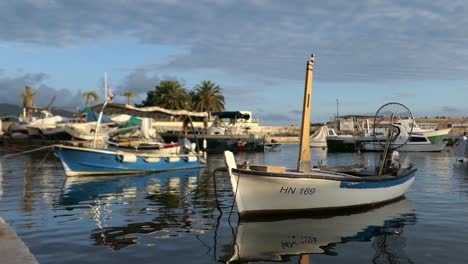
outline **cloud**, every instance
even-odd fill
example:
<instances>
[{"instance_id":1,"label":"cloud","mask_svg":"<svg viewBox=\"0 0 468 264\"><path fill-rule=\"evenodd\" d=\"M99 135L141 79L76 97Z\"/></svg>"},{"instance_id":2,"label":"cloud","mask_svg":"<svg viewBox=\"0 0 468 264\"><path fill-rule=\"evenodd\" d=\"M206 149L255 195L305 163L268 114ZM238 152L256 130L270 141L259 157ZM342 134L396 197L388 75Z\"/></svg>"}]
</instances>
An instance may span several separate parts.
<instances>
[{"instance_id":1,"label":"cloud","mask_svg":"<svg viewBox=\"0 0 468 264\"><path fill-rule=\"evenodd\" d=\"M278 1L206 1L151 0L137 1L61 1L45 0L25 1L18 0L0 2L0 42L63 47L75 46L106 39L125 36L137 39L144 43L170 45L183 48L188 51L172 58L167 64L161 65L161 69L189 70L198 69L218 69L240 77L271 82L279 80L303 80L305 60L311 51L317 53L316 68L316 79L324 81L388 82L396 80L466 79L468 52L466 48L466 29L468 25L464 1L430 1L418 0L402 3L398 1L357 1L337 0L313 2L304 0L290 2Z\"/></svg>"},{"instance_id":2,"label":"cloud","mask_svg":"<svg viewBox=\"0 0 468 264\"><path fill-rule=\"evenodd\" d=\"M21 94L25 86L29 86L38 93L35 97L35 102L38 107L44 107L48 105L55 95L56 98L52 106L57 107L69 107L72 109L81 105L83 101L79 92L74 93L67 89L63 88L59 89L50 87L44 83L48 80L48 75L43 73L24 73L14 77L7 77L0 75L0 103L5 103L17 105L22 105Z\"/></svg>"},{"instance_id":3,"label":"cloud","mask_svg":"<svg viewBox=\"0 0 468 264\"><path fill-rule=\"evenodd\" d=\"M410 98L416 98L417 96L418 95L414 93L400 92L397 91L396 93L392 95L388 95L384 97L384 100L389 101L397 101Z\"/></svg>"},{"instance_id":4,"label":"cloud","mask_svg":"<svg viewBox=\"0 0 468 264\"><path fill-rule=\"evenodd\" d=\"M267 124L272 124L270 123L276 124L289 125L293 123L297 123L297 120L288 115L284 114L269 113L265 113L263 114L259 113L259 115L264 123Z\"/></svg>"},{"instance_id":5,"label":"cloud","mask_svg":"<svg viewBox=\"0 0 468 264\"><path fill-rule=\"evenodd\" d=\"M125 76L118 86L116 90L119 94L125 91L132 91L139 94L141 93L145 93L151 90L154 90L155 86L158 84L160 80L158 74L149 74L144 70L136 69L131 72Z\"/></svg>"},{"instance_id":6,"label":"cloud","mask_svg":"<svg viewBox=\"0 0 468 264\"><path fill-rule=\"evenodd\" d=\"M464 111L456 107L448 106L442 106L441 111L442 113L447 114L457 114L457 115L463 112L464 112Z\"/></svg>"},{"instance_id":7,"label":"cloud","mask_svg":"<svg viewBox=\"0 0 468 264\"><path fill-rule=\"evenodd\" d=\"M131 101L139 103L146 97L147 92L153 90L160 80L159 76L155 73L148 73L148 71L141 69L134 69L121 80L114 91L114 102L122 103L127 102L127 99L122 96L123 92L130 91L136 93L136 96Z\"/></svg>"}]
</instances>

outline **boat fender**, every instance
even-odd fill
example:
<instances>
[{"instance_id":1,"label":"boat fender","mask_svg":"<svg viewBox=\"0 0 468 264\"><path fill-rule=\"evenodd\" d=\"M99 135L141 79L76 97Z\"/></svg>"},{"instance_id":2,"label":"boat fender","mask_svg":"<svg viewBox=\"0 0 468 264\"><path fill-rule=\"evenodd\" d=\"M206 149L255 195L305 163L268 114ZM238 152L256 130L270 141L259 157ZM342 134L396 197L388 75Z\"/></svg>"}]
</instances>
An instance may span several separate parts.
<instances>
[{"instance_id":1,"label":"boat fender","mask_svg":"<svg viewBox=\"0 0 468 264\"><path fill-rule=\"evenodd\" d=\"M125 163L135 163L137 160L137 156L134 154L129 153L125 153L123 154L119 154L119 161Z\"/></svg>"},{"instance_id":2,"label":"boat fender","mask_svg":"<svg viewBox=\"0 0 468 264\"><path fill-rule=\"evenodd\" d=\"M197 151L196 150L197 144L195 143L191 143L191 147L190 151L193 152Z\"/></svg>"},{"instance_id":3,"label":"boat fender","mask_svg":"<svg viewBox=\"0 0 468 264\"><path fill-rule=\"evenodd\" d=\"M160 162L160 158L156 157L145 157L143 158L145 162L150 163L155 163Z\"/></svg>"},{"instance_id":4,"label":"boat fender","mask_svg":"<svg viewBox=\"0 0 468 264\"><path fill-rule=\"evenodd\" d=\"M193 156L188 156L190 157L186 157L185 160L188 162L196 162L198 160L197 157Z\"/></svg>"},{"instance_id":5,"label":"boat fender","mask_svg":"<svg viewBox=\"0 0 468 264\"><path fill-rule=\"evenodd\" d=\"M170 157L166 158L166 161L170 163L176 162L180 161L180 158L178 157Z\"/></svg>"}]
</instances>

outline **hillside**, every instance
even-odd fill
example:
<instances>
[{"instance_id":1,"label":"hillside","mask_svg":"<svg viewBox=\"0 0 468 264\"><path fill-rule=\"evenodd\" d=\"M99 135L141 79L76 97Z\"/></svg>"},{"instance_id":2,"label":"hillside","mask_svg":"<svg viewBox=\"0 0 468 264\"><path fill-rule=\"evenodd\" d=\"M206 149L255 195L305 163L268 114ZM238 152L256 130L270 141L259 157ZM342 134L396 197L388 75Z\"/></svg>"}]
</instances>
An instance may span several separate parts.
<instances>
[{"instance_id":1,"label":"hillside","mask_svg":"<svg viewBox=\"0 0 468 264\"><path fill-rule=\"evenodd\" d=\"M0 104L0 117L3 116L19 116L21 111L21 109L19 106L10 104Z\"/></svg>"},{"instance_id":2,"label":"hillside","mask_svg":"<svg viewBox=\"0 0 468 264\"><path fill-rule=\"evenodd\" d=\"M2 103L4 104L0 104L0 117L7 116L14 116L18 117L22 111L22 107L15 105L10 104L6 104ZM60 109L54 109L52 106L51 112L56 115L60 115L66 117L72 117L76 113Z\"/></svg>"}]
</instances>

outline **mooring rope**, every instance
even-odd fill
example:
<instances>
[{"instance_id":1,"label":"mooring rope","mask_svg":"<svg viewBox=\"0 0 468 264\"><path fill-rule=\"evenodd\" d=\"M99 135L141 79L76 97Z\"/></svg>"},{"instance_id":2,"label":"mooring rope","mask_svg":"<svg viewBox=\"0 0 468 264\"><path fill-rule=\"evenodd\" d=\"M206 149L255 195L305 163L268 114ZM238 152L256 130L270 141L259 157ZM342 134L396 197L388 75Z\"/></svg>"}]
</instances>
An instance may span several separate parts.
<instances>
[{"instance_id":1,"label":"mooring rope","mask_svg":"<svg viewBox=\"0 0 468 264\"><path fill-rule=\"evenodd\" d=\"M0 159L5 159L14 157L22 155L39 151L43 151L44 150L53 148L53 147L57 145L48 145L50 146L46 146L30 150L21 152L19 153L9 154L1 156L0 155Z\"/></svg>"}]
</instances>

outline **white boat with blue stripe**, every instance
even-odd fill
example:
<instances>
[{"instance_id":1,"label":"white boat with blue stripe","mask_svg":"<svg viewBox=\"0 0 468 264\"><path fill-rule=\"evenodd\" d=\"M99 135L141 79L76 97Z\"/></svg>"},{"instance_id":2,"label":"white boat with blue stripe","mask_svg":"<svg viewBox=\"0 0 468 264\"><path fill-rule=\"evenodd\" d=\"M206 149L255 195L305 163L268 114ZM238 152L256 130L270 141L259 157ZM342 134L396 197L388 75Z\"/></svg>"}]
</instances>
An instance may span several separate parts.
<instances>
[{"instance_id":1,"label":"white boat with blue stripe","mask_svg":"<svg viewBox=\"0 0 468 264\"><path fill-rule=\"evenodd\" d=\"M314 168L307 172L300 172L294 169L287 169L283 167L255 165L245 166L237 166L232 153L226 150L225 157L238 211L241 216L252 216L266 214L289 213L298 213L302 211L327 211L349 209L356 207L371 207L396 200L402 197L414 181L416 169L411 166L389 174L378 175L376 171L370 171L364 167L353 166L336 168L330 168L324 167Z\"/></svg>"},{"instance_id":2,"label":"white boat with blue stripe","mask_svg":"<svg viewBox=\"0 0 468 264\"><path fill-rule=\"evenodd\" d=\"M411 164L405 167L401 166L399 154L391 143L397 137L396 132L398 131L392 122L388 124L383 153L377 153L381 158L378 163L367 167L358 165L335 167L318 166L312 169L311 165L309 141L310 117L313 65L314 61L312 56L307 64L306 83L304 98L301 136L298 165L296 169L287 169L281 166L253 165L247 161L238 166L232 151L225 151L225 161L229 175L238 211L241 217L266 214L289 213L296 213L304 211L325 211L349 209L359 207L370 207L400 199L410 187L414 180L416 169ZM377 111L376 116L384 115L390 112L391 120L401 118L407 113L407 108L397 103L391 103L383 106Z\"/></svg>"}]
</instances>

